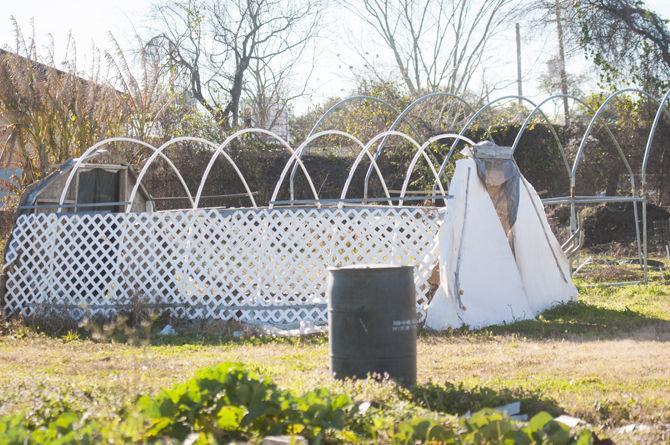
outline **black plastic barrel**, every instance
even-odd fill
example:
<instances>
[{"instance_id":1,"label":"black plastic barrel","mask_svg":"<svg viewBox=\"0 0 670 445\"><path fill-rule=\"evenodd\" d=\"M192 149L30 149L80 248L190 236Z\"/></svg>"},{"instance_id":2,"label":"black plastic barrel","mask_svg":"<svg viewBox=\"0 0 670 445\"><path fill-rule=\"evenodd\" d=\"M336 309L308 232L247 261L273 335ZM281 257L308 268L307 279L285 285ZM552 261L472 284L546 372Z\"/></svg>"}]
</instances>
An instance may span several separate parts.
<instances>
[{"instance_id":1,"label":"black plastic barrel","mask_svg":"<svg viewBox=\"0 0 670 445\"><path fill-rule=\"evenodd\" d=\"M410 266L365 265L331 268L328 285L329 339L331 359L331 370L336 378L364 378L371 373L385 375L405 385L414 385L416 381L416 347L417 325L414 268Z\"/></svg>"}]
</instances>

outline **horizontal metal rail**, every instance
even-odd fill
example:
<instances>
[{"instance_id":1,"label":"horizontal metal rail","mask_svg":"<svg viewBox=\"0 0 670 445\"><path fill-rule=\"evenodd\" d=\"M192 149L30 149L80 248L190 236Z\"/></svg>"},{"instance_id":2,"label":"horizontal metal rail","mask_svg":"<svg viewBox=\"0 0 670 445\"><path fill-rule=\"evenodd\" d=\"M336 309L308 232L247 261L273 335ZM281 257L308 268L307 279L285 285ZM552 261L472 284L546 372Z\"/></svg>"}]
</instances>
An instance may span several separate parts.
<instances>
[{"instance_id":1,"label":"horizontal metal rail","mask_svg":"<svg viewBox=\"0 0 670 445\"><path fill-rule=\"evenodd\" d=\"M643 281L639 280L635 281L631 281L613 282L608 282L588 284L587 284L583 286L589 288L602 287L618 287L632 285L638 285L643 284Z\"/></svg>"},{"instance_id":2,"label":"horizontal metal rail","mask_svg":"<svg viewBox=\"0 0 670 445\"><path fill-rule=\"evenodd\" d=\"M420 195L430 193L432 193L432 191L425 191L419 190L411 191L413 190L408 190L404 192L405 193L411 195ZM389 193L399 194L399 195L403 193L403 192L402 190L396 189L389 189Z\"/></svg>"},{"instance_id":3,"label":"horizontal metal rail","mask_svg":"<svg viewBox=\"0 0 670 445\"><path fill-rule=\"evenodd\" d=\"M29 205L19 206L18 209L48 209L71 208L87 208L104 207L128 205L132 203L129 201L118 201L116 202L94 203L73 203L51 204L43 204Z\"/></svg>"},{"instance_id":4,"label":"horizontal metal rail","mask_svg":"<svg viewBox=\"0 0 670 445\"><path fill-rule=\"evenodd\" d=\"M228 198L233 198L248 197L249 195L245 192L241 193L226 194L214 195L206 195L200 196L200 199L205 199ZM186 196L177 196L173 197L152 197L151 199L155 201L182 200L187 200L190 198ZM258 190L251 193L253 195L257 195L259 194Z\"/></svg>"},{"instance_id":5,"label":"horizontal metal rail","mask_svg":"<svg viewBox=\"0 0 670 445\"><path fill-rule=\"evenodd\" d=\"M311 199L297 200L281 200L271 201L270 204L275 205L291 205L296 204L300 205L327 204L350 203L359 204L384 202L393 201L426 201L442 199L452 199L453 195L443 195L438 195L411 196L399 197L366 198L343 198L323 199L315 200Z\"/></svg>"},{"instance_id":6,"label":"horizontal metal rail","mask_svg":"<svg viewBox=\"0 0 670 445\"><path fill-rule=\"evenodd\" d=\"M567 196L561 197L546 198L542 199L543 204L547 205L566 204L572 203L579 204L592 204L614 202L642 202L643 198L640 196L578 196L574 197Z\"/></svg>"}]
</instances>

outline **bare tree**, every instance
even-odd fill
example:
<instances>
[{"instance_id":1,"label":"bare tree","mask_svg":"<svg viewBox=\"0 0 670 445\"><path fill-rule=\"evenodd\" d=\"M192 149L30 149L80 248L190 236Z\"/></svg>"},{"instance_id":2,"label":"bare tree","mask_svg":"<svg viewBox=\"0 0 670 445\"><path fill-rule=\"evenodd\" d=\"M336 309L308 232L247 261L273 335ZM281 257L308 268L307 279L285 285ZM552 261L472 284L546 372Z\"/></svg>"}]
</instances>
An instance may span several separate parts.
<instances>
[{"instance_id":1,"label":"bare tree","mask_svg":"<svg viewBox=\"0 0 670 445\"><path fill-rule=\"evenodd\" d=\"M315 35L320 16L321 6L319 0L232 0L224 2L216 0L170 0L156 5L156 14L161 28L157 35L151 39L150 46L164 61L164 67L175 71L189 92L219 123L226 130L238 125L242 97L248 89L247 84L251 77L269 79L276 78L278 63L292 67L306 45ZM289 70L285 68L277 83L285 89L289 76ZM275 70L273 74L268 74L266 70Z\"/></svg>"},{"instance_id":2,"label":"bare tree","mask_svg":"<svg viewBox=\"0 0 670 445\"><path fill-rule=\"evenodd\" d=\"M142 140L147 140L151 138L160 137L160 118L166 111L169 106L173 105L179 94L173 91L174 81L174 74L164 75L158 61L147 52L146 44L138 34L134 39L138 49L133 59L129 58L129 51L124 51L115 36L109 33L109 38L112 45L112 51L105 52L105 57L109 66L112 70L112 76L109 80L118 90L124 93L126 113L131 117L128 121L126 135Z\"/></svg>"},{"instance_id":3,"label":"bare tree","mask_svg":"<svg viewBox=\"0 0 670 445\"><path fill-rule=\"evenodd\" d=\"M306 40L300 51L254 60L249 67L248 74L244 89L244 105L245 119L250 120L253 126L269 129L273 129L283 118L287 118L291 103L297 99L308 95L310 91L308 84L315 66L314 56L310 59L306 58L304 53L308 47ZM295 67L299 64L308 70L296 73Z\"/></svg>"},{"instance_id":4,"label":"bare tree","mask_svg":"<svg viewBox=\"0 0 670 445\"><path fill-rule=\"evenodd\" d=\"M249 81L245 84L244 92L247 99L243 105L246 125L269 129L273 129L284 114L288 112L288 105L295 97L287 91L288 80L285 76L291 67L280 69L276 72L271 68L263 66L260 61L256 61L249 69Z\"/></svg>"},{"instance_id":5,"label":"bare tree","mask_svg":"<svg viewBox=\"0 0 670 445\"><path fill-rule=\"evenodd\" d=\"M456 94L463 94L471 87L470 83L486 57L486 50L491 38L509 21L514 9L512 0L362 0L358 2L349 1L347 5L360 16L379 37L391 53L400 78L412 95L427 91L443 90ZM380 80L386 80L379 64L371 60L363 53L367 69Z\"/></svg>"}]
</instances>

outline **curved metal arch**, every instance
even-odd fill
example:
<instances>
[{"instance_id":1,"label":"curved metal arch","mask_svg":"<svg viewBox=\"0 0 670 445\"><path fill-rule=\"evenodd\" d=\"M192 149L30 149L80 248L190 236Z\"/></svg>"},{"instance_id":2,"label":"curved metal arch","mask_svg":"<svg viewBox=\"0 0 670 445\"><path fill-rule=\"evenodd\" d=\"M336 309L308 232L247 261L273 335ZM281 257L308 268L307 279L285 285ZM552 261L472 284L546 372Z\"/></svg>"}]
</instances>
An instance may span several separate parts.
<instances>
[{"instance_id":1,"label":"curved metal arch","mask_svg":"<svg viewBox=\"0 0 670 445\"><path fill-rule=\"evenodd\" d=\"M627 93L635 93L640 94L660 104L661 103L658 98L643 90L635 88L626 88L617 91L608 96L601 106L597 110L589 123L578 148L571 172L571 188L574 188L576 184L576 174L582 158L585 147L588 142L588 138L591 133L596 120L612 100L621 95ZM630 169L630 174L632 174L632 170L626 159L627 168ZM632 179L633 184L632 184L634 191L635 189L634 179Z\"/></svg>"},{"instance_id":2,"label":"curved metal arch","mask_svg":"<svg viewBox=\"0 0 670 445\"><path fill-rule=\"evenodd\" d=\"M129 213L133 202L142 180L151 165L160 154L169 147L177 143L186 141L202 143L214 147L218 146L214 143L205 139L194 137L179 137L170 140L161 145L157 150L145 163L142 169L138 175L136 183L133 188L129 200L129 204L126 205L126 213ZM232 159L226 154L226 157L240 178L251 200L254 207L256 207L254 199L252 194L244 177L239 169ZM196 196L196 200L192 204L193 208L197 208L198 200L198 196Z\"/></svg>"},{"instance_id":3,"label":"curved metal arch","mask_svg":"<svg viewBox=\"0 0 670 445\"><path fill-rule=\"evenodd\" d=\"M319 125L323 122L328 115L345 105L346 103L358 100L362 101L367 100L379 103L384 105L388 108L397 113L398 109L387 101L383 99L374 96L362 95L352 95L344 98L337 102L328 109L324 113L317 121L311 129L306 138L308 138L314 134Z\"/></svg>"},{"instance_id":4,"label":"curved metal arch","mask_svg":"<svg viewBox=\"0 0 670 445\"><path fill-rule=\"evenodd\" d=\"M306 138L307 141L315 132L318 127L325 119L328 115L340 108L349 102L356 101L370 101L379 103L392 110L396 114L399 112L397 108L387 101L377 97L366 95L352 95L344 98L334 104L327 110L324 113L317 121L311 129ZM290 200L295 200L295 194L294 183L298 165L294 164L289 179Z\"/></svg>"},{"instance_id":5,"label":"curved metal arch","mask_svg":"<svg viewBox=\"0 0 670 445\"><path fill-rule=\"evenodd\" d=\"M635 88L626 88L617 91L608 96L601 106L597 110L589 123L578 148L571 172L571 196L574 196L576 191L576 174L580 164L587 143L593 127L596 120L609 104L612 100L621 95L627 93L635 93L646 97L659 103L659 111L663 110L663 102L649 93L643 90ZM638 248L638 255L643 265L644 277L645 283L648 277L647 258L647 232L646 209L646 200L643 196L642 205L642 240L640 237L640 229L639 225L637 203L633 202L637 248ZM631 192L634 197L636 190L635 178L629 163L620 147L618 147L623 158L625 166L629 173L631 185ZM574 226L574 202L571 205L573 215L571 218L571 226Z\"/></svg>"},{"instance_id":6,"label":"curved metal arch","mask_svg":"<svg viewBox=\"0 0 670 445\"><path fill-rule=\"evenodd\" d=\"M105 145L116 142L128 142L138 144L144 147L152 150L155 154L158 149L154 146L148 143L133 138L123 137L114 137L100 141L87 149L76 161L66 181L59 200L59 205L57 211L60 212L61 210L72 180L75 174L84 162L91 157L96 156L99 148ZM194 201L186 183L180 172L171 160L161 152L160 155L162 159L166 160L171 168L176 174L184 189L192 206ZM129 202L133 201L131 198Z\"/></svg>"},{"instance_id":7,"label":"curved metal arch","mask_svg":"<svg viewBox=\"0 0 670 445\"><path fill-rule=\"evenodd\" d=\"M513 154L525 130L534 114L541 106L550 101L559 98L568 98L577 101L588 109L595 117L596 113L585 101L575 96L567 94L558 94L548 98L536 106L534 110L528 115L516 137L512 147ZM607 124L603 121L603 125L614 145L628 172L632 187L632 194L635 195L635 182L633 172L623 150L618 141ZM561 154L565 164L570 182L570 196L574 195L573 178L573 173L567 161L567 157L563 151ZM571 230L574 232L577 228L577 219L575 202L571 202ZM634 208L635 218L637 222L637 208L635 204ZM638 236L638 245L639 243L639 232L636 227L636 233Z\"/></svg>"},{"instance_id":8,"label":"curved metal arch","mask_svg":"<svg viewBox=\"0 0 670 445\"><path fill-rule=\"evenodd\" d=\"M388 131L394 131L404 118L408 114L417 106L429 99L435 97L453 98L464 104L468 108L471 113L474 111L473 107L463 98L460 96L452 93L444 92L433 92L422 96L416 99L404 108L402 112L397 117L388 129ZM372 164L368 169L366 173L364 185L364 197L367 197L369 180L372 172L371 170ZM380 155L386 142L387 138L384 138L375 153L375 160L378 160Z\"/></svg>"},{"instance_id":9,"label":"curved metal arch","mask_svg":"<svg viewBox=\"0 0 670 445\"><path fill-rule=\"evenodd\" d=\"M411 137L404 133L396 131L384 131L386 132L380 133L368 141L364 148L365 152L369 152L370 147L381 138L394 135L401 137L413 144L420 151L421 146ZM339 207L342 207L355 172L362 159L364 152L362 150L357 157L351 167L340 197ZM425 151L420 152L431 168L442 195L446 197L446 193L434 167L434 165L430 158Z\"/></svg>"},{"instance_id":10,"label":"curved metal arch","mask_svg":"<svg viewBox=\"0 0 670 445\"><path fill-rule=\"evenodd\" d=\"M642 214L643 230L643 250L644 262L643 266L644 274L644 281L648 282L648 232L647 209L647 196L646 189L647 169L653 144L655 134L662 115L665 109L666 103L670 98L670 91L668 91L661 100L652 125L645 148L643 159L641 175Z\"/></svg>"},{"instance_id":11,"label":"curved metal arch","mask_svg":"<svg viewBox=\"0 0 670 445\"><path fill-rule=\"evenodd\" d=\"M366 147L359 139L348 133L338 130L324 130L326 131L319 132L307 138L295 151L295 155L290 158L287 162L274 189L272 197L270 201L270 208L273 208L273 203L276 199L289 167L293 165L294 169L297 165L292 162L301 160L302 155L310 143L319 138L324 136L331 135L343 136L355 142L362 150ZM381 183L386 197L390 199L390 195L385 180L382 173L372 155L366 151ZM391 200L388 205L392 205ZM359 154L363 153L359 150ZM293 196L290 200L294 200Z\"/></svg>"},{"instance_id":12,"label":"curved metal arch","mask_svg":"<svg viewBox=\"0 0 670 445\"><path fill-rule=\"evenodd\" d=\"M196 196L196 205L199 204L199 200L205 185L206 180L215 161L219 154L223 154L227 158L229 157L223 149L234 140L240 136L247 133L258 133L270 136L281 143L284 148L286 148L291 155L291 160L295 155L295 153L291 146L283 138L268 130L260 128L250 128L239 130L230 136L220 145L218 147L210 159L202 178ZM300 159L298 159L298 163L306 176L308 183L315 198L318 202L318 195L311 178L304 165ZM251 197L255 207L256 207L255 200L254 200L250 191L248 191Z\"/></svg>"},{"instance_id":13,"label":"curved metal arch","mask_svg":"<svg viewBox=\"0 0 670 445\"><path fill-rule=\"evenodd\" d=\"M495 104L504 100L515 100L513 99L524 101L535 107L538 107L533 101L524 96L514 95L508 95L492 100L481 107L476 113L471 116L458 134L462 137L465 132L476 119ZM442 176L450 159L458 144L459 140L455 140L445 158L441 164L438 173L440 177ZM561 153L565 153L557 133L553 125L544 112L539 110L540 114L547 122L549 124L550 130L558 146Z\"/></svg>"},{"instance_id":14,"label":"curved metal arch","mask_svg":"<svg viewBox=\"0 0 670 445\"><path fill-rule=\"evenodd\" d=\"M650 158L653 142L658 125L660 122L661 116L665 111L666 102L670 101L670 91L668 91L661 100L651 128L645 148L642 166L641 177L642 186L646 185L646 180L648 163Z\"/></svg>"},{"instance_id":15,"label":"curved metal arch","mask_svg":"<svg viewBox=\"0 0 670 445\"><path fill-rule=\"evenodd\" d=\"M591 107L582 99L576 96L569 94L556 94L547 98L538 104L531 112L524 121L512 145L512 153L514 153L522 137L536 112L545 104L556 99L565 98L571 99L579 103L586 108L592 114L594 114L596 110ZM623 152L618 141L610 129L604 121L602 124L613 143L622 154ZM563 151L562 156L569 178L571 175L571 168L568 162L567 157Z\"/></svg>"},{"instance_id":16,"label":"curved metal arch","mask_svg":"<svg viewBox=\"0 0 670 445\"><path fill-rule=\"evenodd\" d=\"M473 146L476 144L470 139L461 135L452 133L445 133L440 135L434 136L427 140L417 151L412 159L409 166L401 189L399 206L403 206L403 199L405 196L410 179L419 157L425 150L428 146L437 141L444 139L459 139ZM436 178L439 178L431 162L430 166L433 171Z\"/></svg>"}]
</instances>

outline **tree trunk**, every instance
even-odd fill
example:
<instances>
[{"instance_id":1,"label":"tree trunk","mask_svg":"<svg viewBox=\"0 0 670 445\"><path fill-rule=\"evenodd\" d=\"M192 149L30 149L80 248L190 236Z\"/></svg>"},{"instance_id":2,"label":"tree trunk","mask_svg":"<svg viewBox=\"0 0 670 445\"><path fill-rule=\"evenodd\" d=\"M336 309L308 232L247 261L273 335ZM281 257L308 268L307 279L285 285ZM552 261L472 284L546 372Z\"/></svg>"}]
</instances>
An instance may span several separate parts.
<instances>
[{"instance_id":1,"label":"tree trunk","mask_svg":"<svg viewBox=\"0 0 670 445\"><path fill-rule=\"evenodd\" d=\"M45 144L41 143L38 148L39 167L40 173L40 179L44 179L47 175L48 169L48 161Z\"/></svg>"},{"instance_id":2,"label":"tree trunk","mask_svg":"<svg viewBox=\"0 0 670 445\"><path fill-rule=\"evenodd\" d=\"M250 60L246 58L241 59L234 76L232 86L230 92L231 97L225 111L229 118L228 127L231 128L236 127L239 121L239 108L241 96L244 84L244 74L249 66Z\"/></svg>"}]
</instances>

